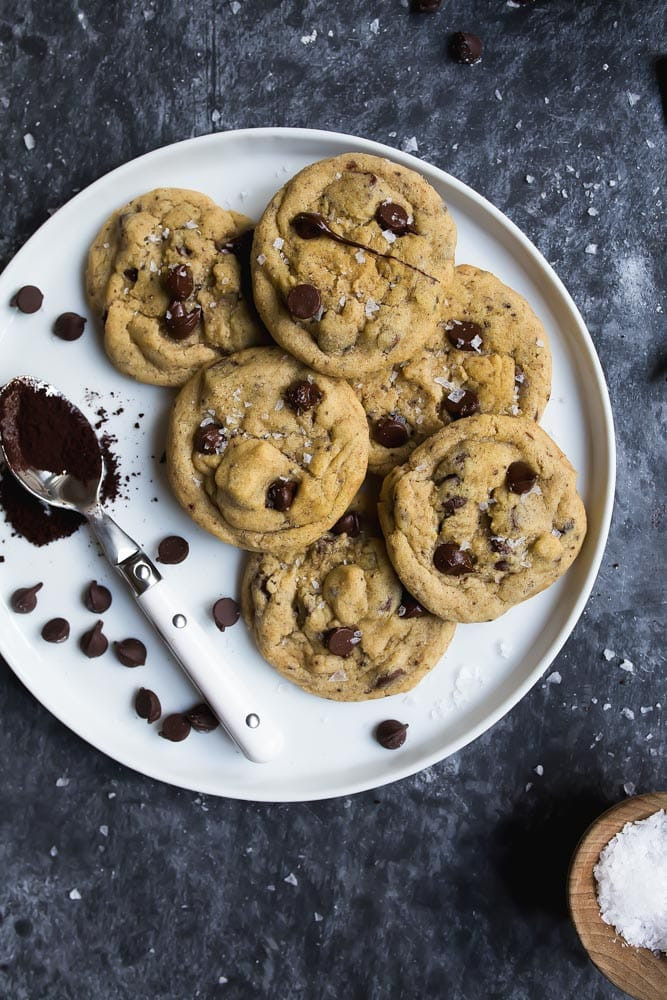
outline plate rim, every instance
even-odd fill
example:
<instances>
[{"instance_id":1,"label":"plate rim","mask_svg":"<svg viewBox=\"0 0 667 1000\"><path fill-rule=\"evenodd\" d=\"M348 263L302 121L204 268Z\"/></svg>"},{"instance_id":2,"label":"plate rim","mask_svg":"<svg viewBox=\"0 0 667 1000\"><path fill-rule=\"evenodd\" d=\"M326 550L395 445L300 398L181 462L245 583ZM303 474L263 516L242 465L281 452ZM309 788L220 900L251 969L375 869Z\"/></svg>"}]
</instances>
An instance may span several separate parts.
<instances>
[{"instance_id":1,"label":"plate rim","mask_svg":"<svg viewBox=\"0 0 667 1000\"><path fill-rule=\"evenodd\" d=\"M611 404L604 372L593 341L579 310L563 282L541 252L513 221L485 197L441 167L383 143L344 132L296 127L263 126L251 128L232 129L189 138L155 148L109 170L67 201L31 235L10 260L0 275L4 280L28 253L33 240L48 233L64 209L85 201L112 178L119 179L133 168L149 166L152 159L183 147L227 142L246 138L291 140L298 139L343 145L349 141L356 150L387 157L422 174L432 173L484 211L520 245L567 311L576 331L578 346L583 349L593 372L604 419L605 463L609 468L599 517L599 531L586 576L571 610L554 640L529 674L481 721L434 753L426 753L403 767L397 766L379 781L359 779L340 788L309 791L299 796L264 793L251 788L246 795L241 788L230 794L200 783L186 781L180 776L166 777L151 766L140 765L124 757L122 749L105 749L95 741L94 726L87 733L85 724L66 722L50 696L45 698L36 692L36 687L24 673L8 639L0 634L0 653L12 671L35 699L68 729L100 753L143 776L190 791L242 801L271 802L307 802L353 795L402 780L438 763L467 746L491 729L523 699L557 656L569 638L584 610L596 581L608 539L613 509L616 479L616 444Z\"/></svg>"}]
</instances>

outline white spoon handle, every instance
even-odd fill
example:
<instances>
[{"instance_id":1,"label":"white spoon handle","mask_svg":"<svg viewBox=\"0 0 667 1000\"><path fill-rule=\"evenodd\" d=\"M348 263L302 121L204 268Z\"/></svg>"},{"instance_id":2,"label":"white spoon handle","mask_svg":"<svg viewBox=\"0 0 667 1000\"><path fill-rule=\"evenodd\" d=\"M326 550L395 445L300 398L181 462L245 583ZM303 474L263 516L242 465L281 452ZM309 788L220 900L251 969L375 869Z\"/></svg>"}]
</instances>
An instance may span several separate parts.
<instances>
[{"instance_id":1,"label":"white spoon handle","mask_svg":"<svg viewBox=\"0 0 667 1000\"><path fill-rule=\"evenodd\" d=\"M183 603L162 578L136 598L143 612L156 629L179 662L186 674L201 694L229 735L248 759L257 763L267 762L278 756L283 744L283 737L259 705L256 697L228 662L223 662L205 631L184 608Z\"/></svg>"}]
</instances>

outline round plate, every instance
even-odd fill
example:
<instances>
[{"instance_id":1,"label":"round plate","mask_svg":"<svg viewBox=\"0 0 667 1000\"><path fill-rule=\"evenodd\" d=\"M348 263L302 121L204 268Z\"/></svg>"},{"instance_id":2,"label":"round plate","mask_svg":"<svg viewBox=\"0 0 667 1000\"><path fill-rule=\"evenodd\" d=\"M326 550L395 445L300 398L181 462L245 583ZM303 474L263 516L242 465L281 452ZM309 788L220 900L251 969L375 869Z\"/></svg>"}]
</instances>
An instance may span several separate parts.
<instances>
[{"instance_id":1,"label":"round plate","mask_svg":"<svg viewBox=\"0 0 667 1000\"><path fill-rule=\"evenodd\" d=\"M161 537L175 532L188 538L192 551L184 564L164 567L165 578L184 594L218 646L221 658L240 664L286 733L286 749L278 761L260 766L246 762L220 731L171 745L136 716L131 703L137 686L148 686L158 692L165 712L187 709L198 698L83 529L69 539L36 549L1 525L5 561L0 566L0 649L14 671L40 702L76 733L116 760L150 776L201 792L251 800L284 801L316 799L353 793L410 775L460 749L493 725L529 690L559 651L581 614L594 582L607 538L614 489L615 457L612 418L603 372L583 321L562 283L528 239L489 202L443 171L383 145L350 136L310 130L270 128L223 133L189 140L142 156L103 177L64 206L29 240L0 277L0 384L21 373L51 381L92 419L101 407L111 416L103 429L114 433L128 496L110 509L124 528L153 554ZM413 692L379 701L345 704L318 699L283 681L257 653L241 622L221 635L212 622L209 608L219 596L237 594L243 554L205 534L186 517L170 494L160 459L172 391L138 384L115 371L104 355L98 330L91 319L81 340L67 344L50 333L53 321L63 310L88 314L82 276L88 247L102 223L119 206L153 187L174 186L201 190L223 205L257 218L277 188L307 163L349 151L383 155L421 172L444 198L459 229L457 260L489 269L527 298L546 326L553 353L553 395L542 422L579 471L579 483L590 521L583 551L563 580L493 623L460 626L445 658ZM134 671L121 666L111 652L92 662L79 651L78 638L96 619L82 606L81 591L92 578L111 586L115 600L103 620L110 640L138 636L149 646L147 665ZM409 722L408 741L400 751L385 751L372 740L373 726L386 717ZM28 616L13 615L7 603L14 588L44 580L36 612ZM8 306L18 286L36 283L45 293L43 309L29 317ZM56 647L39 638L43 622L59 614L72 622L70 641Z\"/></svg>"}]
</instances>

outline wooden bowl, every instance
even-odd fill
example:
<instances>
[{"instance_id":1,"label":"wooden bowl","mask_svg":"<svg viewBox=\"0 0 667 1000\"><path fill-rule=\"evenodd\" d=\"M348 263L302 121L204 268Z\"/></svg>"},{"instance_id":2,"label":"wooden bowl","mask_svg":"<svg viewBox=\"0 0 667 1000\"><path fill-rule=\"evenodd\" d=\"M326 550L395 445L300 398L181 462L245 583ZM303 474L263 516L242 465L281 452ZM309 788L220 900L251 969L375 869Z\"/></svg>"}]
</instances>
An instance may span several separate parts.
<instances>
[{"instance_id":1,"label":"wooden bowl","mask_svg":"<svg viewBox=\"0 0 667 1000\"><path fill-rule=\"evenodd\" d=\"M585 832L573 855L568 876L568 898L570 914L580 939L591 960L608 980L637 1000L665 1000L667 996L667 956L655 954L649 950L626 945L613 928L602 920L598 906L593 869L602 850L614 835L618 833L626 823L644 819L660 809L667 809L667 792L657 792L629 798L607 810Z\"/></svg>"}]
</instances>

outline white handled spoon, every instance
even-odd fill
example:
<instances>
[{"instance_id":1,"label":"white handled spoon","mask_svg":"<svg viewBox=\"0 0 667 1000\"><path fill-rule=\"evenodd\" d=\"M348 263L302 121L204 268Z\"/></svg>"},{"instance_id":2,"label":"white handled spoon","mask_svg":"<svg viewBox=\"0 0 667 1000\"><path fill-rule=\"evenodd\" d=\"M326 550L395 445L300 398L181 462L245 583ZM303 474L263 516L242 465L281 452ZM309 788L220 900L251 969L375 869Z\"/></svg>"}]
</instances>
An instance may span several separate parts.
<instances>
[{"instance_id":1,"label":"white handled spoon","mask_svg":"<svg viewBox=\"0 0 667 1000\"><path fill-rule=\"evenodd\" d=\"M11 423L18 419L18 404L12 401L25 388L60 396L71 409L77 420L86 421L84 415L53 387L29 378L15 378L1 389L2 417L0 424L0 449L9 469L26 490L46 504L74 511L84 516L110 562L128 584L139 606L171 651L188 677L201 694L233 741L250 761L261 763L274 759L283 747L283 735L260 706L255 695L227 662L223 662L204 630L186 610L183 602L169 586L141 547L116 524L101 506L100 491L104 475L104 462L100 451L101 471L98 479L84 482L66 472L56 473L35 468L27 464L20 450L18 428Z\"/></svg>"}]
</instances>

